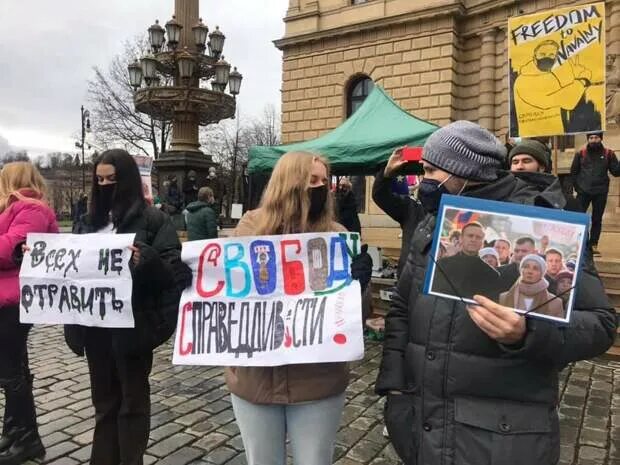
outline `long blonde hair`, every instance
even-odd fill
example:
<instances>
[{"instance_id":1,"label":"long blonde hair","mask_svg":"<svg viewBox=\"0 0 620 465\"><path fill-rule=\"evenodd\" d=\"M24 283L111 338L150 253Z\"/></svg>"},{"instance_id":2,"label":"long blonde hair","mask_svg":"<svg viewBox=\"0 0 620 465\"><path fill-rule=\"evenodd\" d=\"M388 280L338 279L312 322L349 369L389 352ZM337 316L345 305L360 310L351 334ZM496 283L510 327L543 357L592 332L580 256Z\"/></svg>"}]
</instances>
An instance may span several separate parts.
<instances>
[{"instance_id":1,"label":"long blonde hair","mask_svg":"<svg viewBox=\"0 0 620 465\"><path fill-rule=\"evenodd\" d=\"M330 169L326 159L318 155L305 152L289 152L281 157L276 164L273 171L269 182L263 194L260 205L261 211L258 220L258 234L285 234L305 232L327 232L333 229L334 210L332 196L329 190ZM314 161L322 163L327 168L328 190L326 204L319 218L311 223L308 218L310 206L310 200L308 188Z\"/></svg>"},{"instance_id":2,"label":"long blonde hair","mask_svg":"<svg viewBox=\"0 0 620 465\"><path fill-rule=\"evenodd\" d=\"M9 204L12 197L22 200L38 203L43 203L47 193L45 180L37 169L32 163L25 161L7 163L0 172L0 212L4 211ZM33 195L24 195L20 190L29 190Z\"/></svg>"}]
</instances>

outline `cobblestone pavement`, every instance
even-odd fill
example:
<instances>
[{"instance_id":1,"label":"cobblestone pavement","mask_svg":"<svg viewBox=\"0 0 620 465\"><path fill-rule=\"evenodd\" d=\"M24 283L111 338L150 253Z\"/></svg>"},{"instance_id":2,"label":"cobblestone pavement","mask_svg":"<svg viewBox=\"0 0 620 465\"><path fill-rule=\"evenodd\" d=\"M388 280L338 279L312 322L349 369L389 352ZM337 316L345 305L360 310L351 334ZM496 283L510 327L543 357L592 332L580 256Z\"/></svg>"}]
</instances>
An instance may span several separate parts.
<instances>
[{"instance_id":1,"label":"cobblestone pavement","mask_svg":"<svg viewBox=\"0 0 620 465\"><path fill-rule=\"evenodd\" d=\"M166 346L157 351L151 376L152 396L152 430L145 464L177 465L188 464L245 464L242 442L236 425L220 368L199 367L195 368L171 366L170 347ZM35 389L41 434L48 451L44 463L67 465L88 463L94 421L90 398L88 373L85 361L74 356L65 345L60 327L35 328L30 337L31 366L35 375ZM561 388L562 402L560 409L562 420L562 465L620 465L620 363L598 361L593 363L581 362L563 372ZM356 365L352 372L352 381L347 392L347 403L337 438L336 457L338 465L395 465L399 463L393 450L382 433L382 402L372 392L380 357L380 345L368 343L365 362Z\"/></svg>"}]
</instances>

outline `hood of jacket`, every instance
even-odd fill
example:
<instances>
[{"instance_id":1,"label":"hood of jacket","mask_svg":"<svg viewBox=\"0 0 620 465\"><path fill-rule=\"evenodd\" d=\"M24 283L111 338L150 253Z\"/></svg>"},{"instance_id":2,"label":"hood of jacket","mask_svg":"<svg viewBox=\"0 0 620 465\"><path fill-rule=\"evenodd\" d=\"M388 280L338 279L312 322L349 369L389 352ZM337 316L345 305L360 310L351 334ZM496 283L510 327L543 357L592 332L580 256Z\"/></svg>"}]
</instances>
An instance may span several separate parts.
<instances>
[{"instance_id":1,"label":"hood of jacket","mask_svg":"<svg viewBox=\"0 0 620 465\"><path fill-rule=\"evenodd\" d=\"M186 208L189 212L194 213L204 208L211 208L211 205L205 202L201 201L194 201L187 205Z\"/></svg>"},{"instance_id":2,"label":"hood of jacket","mask_svg":"<svg viewBox=\"0 0 620 465\"><path fill-rule=\"evenodd\" d=\"M464 196L497 201L504 201L513 203L534 205L536 202L536 198L539 192L536 188L525 181L516 177L510 172L500 171L498 179L487 184L475 185L470 188L465 190L462 194Z\"/></svg>"},{"instance_id":3,"label":"hood of jacket","mask_svg":"<svg viewBox=\"0 0 620 465\"><path fill-rule=\"evenodd\" d=\"M559 179L551 174L535 172L514 172L513 175L517 178L536 188L538 194L535 199L535 205L544 207L548 207L561 209L565 208L567 202L562 189Z\"/></svg>"}]
</instances>

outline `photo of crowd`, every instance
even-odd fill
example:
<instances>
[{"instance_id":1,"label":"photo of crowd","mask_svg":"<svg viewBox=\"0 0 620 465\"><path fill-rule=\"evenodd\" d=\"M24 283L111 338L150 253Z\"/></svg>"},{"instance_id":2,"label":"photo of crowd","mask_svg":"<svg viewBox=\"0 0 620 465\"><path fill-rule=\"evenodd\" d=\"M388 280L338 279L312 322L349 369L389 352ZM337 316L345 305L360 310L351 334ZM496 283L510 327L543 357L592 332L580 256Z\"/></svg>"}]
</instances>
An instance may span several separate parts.
<instances>
[{"instance_id":1,"label":"photo of crowd","mask_svg":"<svg viewBox=\"0 0 620 465\"><path fill-rule=\"evenodd\" d=\"M482 295L519 312L565 321L569 320L576 277L584 240L585 228L581 225L520 216L446 207L440 225L439 243L436 249L429 293L468 302L472 301L474 295Z\"/></svg>"}]
</instances>

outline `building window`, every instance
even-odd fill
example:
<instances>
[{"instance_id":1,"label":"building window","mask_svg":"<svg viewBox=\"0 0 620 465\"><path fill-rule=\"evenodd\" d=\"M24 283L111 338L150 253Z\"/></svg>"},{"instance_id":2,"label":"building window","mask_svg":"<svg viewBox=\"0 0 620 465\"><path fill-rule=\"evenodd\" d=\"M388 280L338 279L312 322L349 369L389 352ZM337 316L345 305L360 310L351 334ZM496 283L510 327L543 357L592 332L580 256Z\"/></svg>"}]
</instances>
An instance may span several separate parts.
<instances>
[{"instance_id":1,"label":"building window","mask_svg":"<svg viewBox=\"0 0 620 465\"><path fill-rule=\"evenodd\" d=\"M365 3L367 3L368 0L352 0L351 3L353 5L357 5Z\"/></svg>"},{"instance_id":2,"label":"building window","mask_svg":"<svg viewBox=\"0 0 620 465\"><path fill-rule=\"evenodd\" d=\"M347 117L350 117L363 103L374 88L374 83L372 79L367 76L361 76L351 82L348 88L347 99ZM355 196L357 204L358 212L365 213L366 197L366 180L365 176L351 176L352 190ZM363 2L359 0L353 0L354 4Z\"/></svg>"},{"instance_id":3,"label":"building window","mask_svg":"<svg viewBox=\"0 0 620 465\"><path fill-rule=\"evenodd\" d=\"M351 116L363 103L374 87L374 82L368 76L362 76L352 82L349 88L347 103L347 117Z\"/></svg>"}]
</instances>

